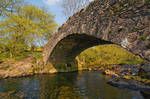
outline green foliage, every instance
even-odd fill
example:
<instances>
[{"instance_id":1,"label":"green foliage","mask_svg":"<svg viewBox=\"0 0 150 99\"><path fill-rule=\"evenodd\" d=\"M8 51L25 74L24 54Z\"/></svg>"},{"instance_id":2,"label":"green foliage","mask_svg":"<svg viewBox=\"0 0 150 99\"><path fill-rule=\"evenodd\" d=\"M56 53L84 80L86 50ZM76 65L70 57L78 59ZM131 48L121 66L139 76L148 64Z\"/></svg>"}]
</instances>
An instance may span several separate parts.
<instances>
[{"instance_id":1,"label":"green foliage","mask_svg":"<svg viewBox=\"0 0 150 99\"><path fill-rule=\"evenodd\" d=\"M3 45L0 45L0 53L2 53L6 55L4 56L11 57L18 56L24 53L27 48L27 46L31 46L33 48L33 50L37 43L38 44L44 45L44 43L42 44L41 43L47 41L47 37L50 37L53 31L56 29L57 25L54 20L54 16L50 14L45 10L38 8L38 7L26 5L18 10L17 13L9 13L9 17L5 17L5 19L1 21L0 22L0 43Z\"/></svg>"},{"instance_id":2,"label":"green foliage","mask_svg":"<svg viewBox=\"0 0 150 99\"><path fill-rule=\"evenodd\" d=\"M146 3L150 3L150 0L145 0Z\"/></svg>"},{"instance_id":3,"label":"green foliage","mask_svg":"<svg viewBox=\"0 0 150 99\"><path fill-rule=\"evenodd\" d=\"M143 35L142 37L141 35L141 40L145 41L147 38L147 36Z\"/></svg>"},{"instance_id":4,"label":"green foliage","mask_svg":"<svg viewBox=\"0 0 150 99\"><path fill-rule=\"evenodd\" d=\"M79 62L85 65L85 66L88 65L100 65L115 64L140 64L145 62L145 60L144 60L139 57L134 55L122 48L116 45L102 45L94 47L88 49L84 51L78 56L79 58Z\"/></svg>"},{"instance_id":5,"label":"green foliage","mask_svg":"<svg viewBox=\"0 0 150 99\"><path fill-rule=\"evenodd\" d=\"M0 16L8 16L10 14L14 12L17 12L20 8L22 6L26 5L27 3L22 0L0 0Z\"/></svg>"},{"instance_id":6,"label":"green foliage","mask_svg":"<svg viewBox=\"0 0 150 99\"><path fill-rule=\"evenodd\" d=\"M14 0L0 0L0 16L6 14L7 11L12 9L11 5L14 3Z\"/></svg>"}]
</instances>

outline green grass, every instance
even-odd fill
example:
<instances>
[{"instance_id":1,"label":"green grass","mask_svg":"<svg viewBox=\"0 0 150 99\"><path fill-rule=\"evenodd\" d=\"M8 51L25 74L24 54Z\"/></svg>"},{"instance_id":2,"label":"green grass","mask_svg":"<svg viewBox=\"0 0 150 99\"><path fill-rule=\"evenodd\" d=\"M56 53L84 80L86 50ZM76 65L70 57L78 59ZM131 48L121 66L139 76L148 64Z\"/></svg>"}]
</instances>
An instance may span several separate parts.
<instances>
[{"instance_id":1,"label":"green grass","mask_svg":"<svg viewBox=\"0 0 150 99\"><path fill-rule=\"evenodd\" d=\"M85 66L88 65L100 64L104 65L111 64L140 64L146 62L146 61L142 59L138 56L133 55L133 54L119 46L115 45L102 45L94 47L93 47L86 50L81 53L78 57L79 58L79 62L85 65Z\"/></svg>"},{"instance_id":2,"label":"green grass","mask_svg":"<svg viewBox=\"0 0 150 99\"><path fill-rule=\"evenodd\" d=\"M0 60L6 60L7 58L4 54L0 53Z\"/></svg>"},{"instance_id":3,"label":"green grass","mask_svg":"<svg viewBox=\"0 0 150 99\"><path fill-rule=\"evenodd\" d=\"M4 55L6 54L0 53L0 60L4 60L2 61L9 60L18 60L23 59L29 57L29 55L33 54L32 55L34 59L42 58L42 51L27 51L23 53L22 54L22 55L10 58L6 56Z\"/></svg>"}]
</instances>

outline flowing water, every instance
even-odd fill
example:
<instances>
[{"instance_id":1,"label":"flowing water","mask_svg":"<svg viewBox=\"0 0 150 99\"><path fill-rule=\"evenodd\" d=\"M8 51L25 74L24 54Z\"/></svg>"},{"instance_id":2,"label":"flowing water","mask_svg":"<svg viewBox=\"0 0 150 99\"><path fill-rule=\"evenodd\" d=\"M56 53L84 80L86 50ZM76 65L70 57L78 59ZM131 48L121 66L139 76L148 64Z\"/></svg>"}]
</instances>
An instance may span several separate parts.
<instances>
[{"instance_id":1,"label":"flowing water","mask_svg":"<svg viewBox=\"0 0 150 99\"><path fill-rule=\"evenodd\" d=\"M125 90L114 87L111 86L107 84L107 80L110 78L107 76L102 75L100 71L81 71L79 72L64 73L52 74L45 74L32 76L17 78L10 78L2 80L0 80L0 99L144 99L140 93L140 92L137 91Z\"/></svg>"}]
</instances>

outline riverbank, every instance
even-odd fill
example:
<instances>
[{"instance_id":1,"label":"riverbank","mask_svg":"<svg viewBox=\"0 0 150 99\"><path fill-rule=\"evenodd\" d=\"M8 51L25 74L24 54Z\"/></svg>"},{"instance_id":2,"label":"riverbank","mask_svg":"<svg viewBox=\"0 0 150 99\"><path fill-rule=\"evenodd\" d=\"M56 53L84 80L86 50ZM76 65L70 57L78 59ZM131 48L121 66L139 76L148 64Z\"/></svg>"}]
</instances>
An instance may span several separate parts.
<instances>
[{"instance_id":1,"label":"riverbank","mask_svg":"<svg viewBox=\"0 0 150 99\"><path fill-rule=\"evenodd\" d=\"M0 79L4 79L10 77L20 77L32 75L39 74L49 74L63 72L69 72L83 70L81 71L85 70L94 71L92 70L98 71L102 71L104 75L108 75L112 78L108 81L108 85L109 84L116 87L123 88L127 88L133 90L137 90L146 92L150 92L150 80L146 78L142 78L140 75L141 65L98 65L88 66L90 68L86 68L88 67L86 66L81 66L77 68L71 67L67 67L59 68L61 67L55 68L52 66L48 65L44 66L42 63L42 59L41 61L40 59L35 62L31 58L27 60L15 61L6 61L1 63L0 66Z\"/></svg>"},{"instance_id":2,"label":"riverbank","mask_svg":"<svg viewBox=\"0 0 150 99\"><path fill-rule=\"evenodd\" d=\"M92 71L84 70L86 71L70 72L66 73L46 74L40 74L31 76L16 78L11 78L0 80L0 86L2 86L0 89L0 99L30 99L35 98L33 99L38 99L39 97L43 99L84 99L85 97L88 99L133 99L136 97L140 98L141 99L145 99L140 92L136 91L128 90L124 90L108 85L107 82L108 81L110 77L106 75L103 75L101 71Z\"/></svg>"},{"instance_id":3,"label":"riverbank","mask_svg":"<svg viewBox=\"0 0 150 99\"><path fill-rule=\"evenodd\" d=\"M42 61L42 59L39 59L35 60L34 57L29 57L18 61L14 60L1 61L0 66L0 79L4 79L10 77L20 77L32 75L37 74L45 74L45 73L49 74L61 72L68 72L87 69L89 68L78 67L80 68L72 67L55 67L51 65L44 65Z\"/></svg>"},{"instance_id":4,"label":"riverbank","mask_svg":"<svg viewBox=\"0 0 150 99\"><path fill-rule=\"evenodd\" d=\"M118 79L117 81L123 79L128 79L139 82L143 83L145 85L150 85L150 72L149 74L150 68L146 68L149 67L150 67L150 64L147 63L146 65L132 65L135 64L144 64L146 61L132 54L118 46L114 45L105 45L103 46L99 46L88 49L84 51L78 56L76 58L77 62L78 60L78 65L76 66L55 66L55 67L50 64L44 65L42 61L42 57L41 52L36 52L30 53L32 52L27 52L26 57L20 59L15 60L17 59L0 60L0 79L2 79L10 77L20 77L32 75L37 74L49 74L61 72L69 72L83 70L87 70L91 71L93 70L97 70L104 71L102 72L106 75L108 75L113 78L117 78ZM119 82L117 82L117 84L115 80L111 82L116 84L115 85L119 84ZM119 65L120 64L129 64L127 65ZM118 65L114 65L115 64L116 64ZM118 52L119 50L119 54Z\"/></svg>"},{"instance_id":5,"label":"riverbank","mask_svg":"<svg viewBox=\"0 0 150 99\"><path fill-rule=\"evenodd\" d=\"M100 69L102 70L106 68L105 66L107 66L109 70L110 68L108 67L112 64L141 64L145 62L145 60L144 60L139 57L132 54L126 50L116 45L111 44L107 45L102 45L90 48L84 51L79 55L75 58L78 62L78 66L65 66L55 67L49 64L49 65L44 66L42 60L42 51L36 51L32 52L28 51L23 54L23 55L11 58L7 58L4 54L0 54L0 78L14 77L30 75L40 73L50 73L65 72L81 70L89 69L94 69L94 68L98 70Z\"/></svg>"},{"instance_id":6,"label":"riverbank","mask_svg":"<svg viewBox=\"0 0 150 99\"><path fill-rule=\"evenodd\" d=\"M55 67L49 64L48 65L44 65L41 59L34 60L34 57L29 57L18 61L14 60L1 61L0 66L0 79L4 78L13 77L18 77L32 75L37 74L52 73L65 72L69 72L81 70L90 70L88 71L95 70L99 70L104 72L105 74L118 77L122 77L128 75L138 75L138 73L140 69L140 65L121 65L105 64L106 65L102 64L88 65L84 65L78 64L78 66L65 66Z\"/></svg>"}]
</instances>

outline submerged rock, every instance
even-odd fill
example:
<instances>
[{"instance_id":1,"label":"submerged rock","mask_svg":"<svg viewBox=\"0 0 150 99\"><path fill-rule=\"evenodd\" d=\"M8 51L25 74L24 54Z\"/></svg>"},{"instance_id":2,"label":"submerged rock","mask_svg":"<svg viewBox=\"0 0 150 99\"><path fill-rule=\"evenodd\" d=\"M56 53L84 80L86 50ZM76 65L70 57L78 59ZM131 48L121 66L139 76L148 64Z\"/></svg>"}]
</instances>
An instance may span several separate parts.
<instances>
[{"instance_id":1,"label":"submerged rock","mask_svg":"<svg viewBox=\"0 0 150 99\"><path fill-rule=\"evenodd\" d=\"M146 92L150 92L150 86L144 84L144 83L129 79L118 79L112 78L114 79L110 79L107 83L113 86L124 89L129 89L133 90Z\"/></svg>"}]
</instances>

